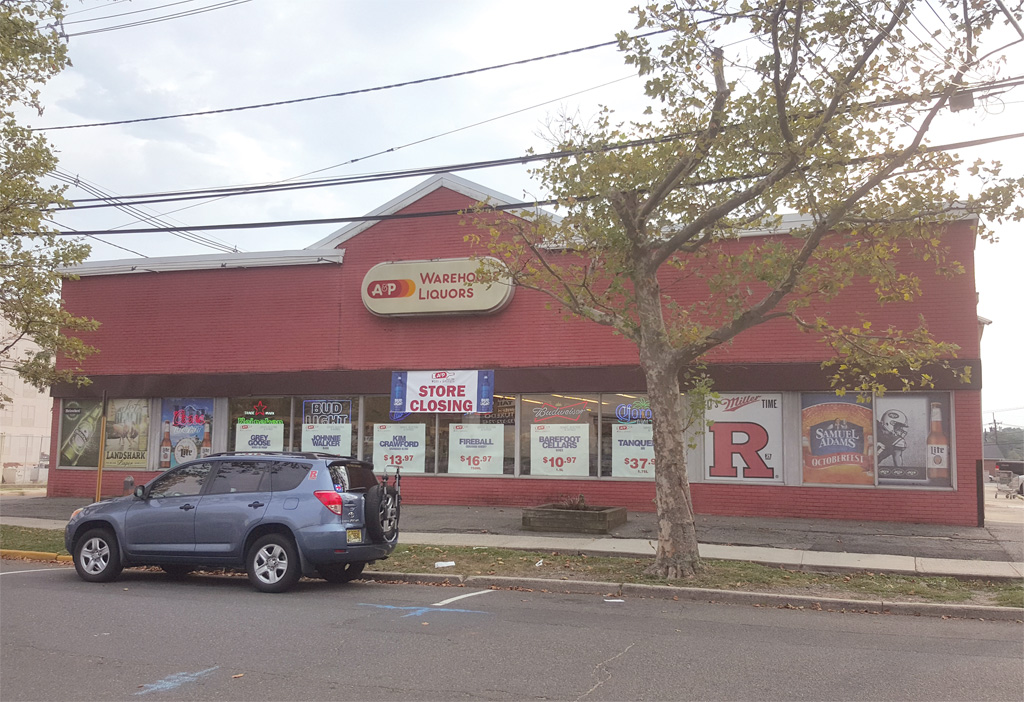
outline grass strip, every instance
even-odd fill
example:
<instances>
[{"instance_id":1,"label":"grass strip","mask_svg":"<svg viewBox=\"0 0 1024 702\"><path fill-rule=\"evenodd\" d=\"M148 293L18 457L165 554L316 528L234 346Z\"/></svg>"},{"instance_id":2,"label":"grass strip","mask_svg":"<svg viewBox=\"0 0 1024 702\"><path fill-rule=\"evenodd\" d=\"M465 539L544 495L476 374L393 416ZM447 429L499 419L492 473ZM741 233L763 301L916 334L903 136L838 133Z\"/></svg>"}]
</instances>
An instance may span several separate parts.
<instances>
[{"instance_id":1,"label":"grass strip","mask_svg":"<svg viewBox=\"0 0 1024 702\"><path fill-rule=\"evenodd\" d=\"M452 547L400 544L390 558L370 565L367 570L409 573L442 573L543 578L557 580L588 580L615 583L664 584L689 587L804 595L818 597L896 601L978 604L1024 608L1024 583L960 579L949 577L925 577L867 572L853 573L812 573L739 561L704 560L705 570L694 579L669 581L645 575L643 571L652 561L647 558L625 557L595 557L554 552L533 552L481 547ZM0 525L0 548L65 554L62 531L56 530ZM456 566L439 568L434 564L454 561Z\"/></svg>"}]
</instances>

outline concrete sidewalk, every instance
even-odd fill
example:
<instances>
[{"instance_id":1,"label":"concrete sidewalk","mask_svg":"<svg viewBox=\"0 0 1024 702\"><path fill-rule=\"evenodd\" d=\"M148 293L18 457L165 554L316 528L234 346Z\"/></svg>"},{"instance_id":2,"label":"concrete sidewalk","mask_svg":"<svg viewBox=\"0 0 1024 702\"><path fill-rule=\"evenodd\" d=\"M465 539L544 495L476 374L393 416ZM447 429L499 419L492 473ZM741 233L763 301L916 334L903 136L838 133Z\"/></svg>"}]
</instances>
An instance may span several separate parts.
<instances>
[{"instance_id":1,"label":"concrete sidewalk","mask_svg":"<svg viewBox=\"0 0 1024 702\"><path fill-rule=\"evenodd\" d=\"M698 535L702 558L747 561L809 571L867 571L919 575L970 577L985 579L1024 579L1024 500L995 502L993 487L988 503L986 527L954 527L892 523L698 516ZM407 544L503 548L535 551L637 557L653 557L656 544L655 515L631 512L627 524L605 537L585 537L527 532L520 529L521 509L510 507L482 507L403 505L401 542ZM72 510L90 501L82 498L47 498L39 492L23 495L0 494L0 524L62 530Z\"/></svg>"}]
</instances>

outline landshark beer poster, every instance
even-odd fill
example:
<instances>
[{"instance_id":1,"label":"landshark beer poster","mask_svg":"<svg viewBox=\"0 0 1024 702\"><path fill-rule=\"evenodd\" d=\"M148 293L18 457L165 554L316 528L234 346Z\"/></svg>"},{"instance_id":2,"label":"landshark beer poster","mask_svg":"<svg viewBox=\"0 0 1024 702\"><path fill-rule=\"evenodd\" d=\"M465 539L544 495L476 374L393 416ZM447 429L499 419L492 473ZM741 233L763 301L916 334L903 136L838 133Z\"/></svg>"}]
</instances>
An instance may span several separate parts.
<instances>
[{"instance_id":1,"label":"landshark beer poster","mask_svg":"<svg viewBox=\"0 0 1024 702\"><path fill-rule=\"evenodd\" d=\"M107 411L106 434L104 449L104 467L113 469L122 468L126 469L146 468L148 464L149 410L149 401L145 399L112 399L108 401Z\"/></svg>"},{"instance_id":2,"label":"landshark beer poster","mask_svg":"<svg viewBox=\"0 0 1024 702\"><path fill-rule=\"evenodd\" d=\"M858 403L855 397L839 397L832 393L805 393L801 395L802 411L802 437L803 483L873 485L875 481L874 464L874 420L871 402Z\"/></svg>"}]
</instances>

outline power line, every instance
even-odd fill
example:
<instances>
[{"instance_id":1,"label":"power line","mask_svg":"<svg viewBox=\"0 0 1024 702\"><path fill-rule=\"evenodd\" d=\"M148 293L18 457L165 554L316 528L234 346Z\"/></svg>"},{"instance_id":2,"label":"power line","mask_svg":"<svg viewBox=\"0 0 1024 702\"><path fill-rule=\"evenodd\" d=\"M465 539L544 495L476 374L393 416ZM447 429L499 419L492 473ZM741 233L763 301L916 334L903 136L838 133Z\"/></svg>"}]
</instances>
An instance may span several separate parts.
<instances>
[{"instance_id":1,"label":"power line","mask_svg":"<svg viewBox=\"0 0 1024 702\"><path fill-rule=\"evenodd\" d=\"M445 80L569 55L619 44L618 39L584 47L486 67L386 85L294 99L212 110L183 113L151 117L82 124L35 128L29 131L49 131L96 127L130 124L241 111L308 102L330 98L343 97ZM640 35L634 38L641 38L663 33L670 30L659 30Z\"/></svg>"},{"instance_id":2,"label":"power line","mask_svg":"<svg viewBox=\"0 0 1024 702\"><path fill-rule=\"evenodd\" d=\"M168 7L195 2L199 0L178 0L176 2L120 13L85 19L61 22L63 26L92 22L119 17L149 12ZM68 13L64 17L74 14L79 14L76 12ZM100 7L90 8L94 11Z\"/></svg>"},{"instance_id":3,"label":"power line","mask_svg":"<svg viewBox=\"0 0 1024 702\"><path fill-rule=\"evenodd\" d=\"M402 214L375 215L297 220L288 220L212 225L192 225L186 229L212 231L334 224L399 220L456 215L463 213L463 209ZM926 147L926 152L936 152L964 148L1013 139L1024 138L1024 132L940 146ZM500 211L523 210L558 204L559 200L549 199L540 201L484 206L481 211ZM164 227L160 228L149 228L87 231L80 234L109 234L168 233L185 230L185 227ZM721 182L763 177L764 173L756 173L743 176L734 176L714 181ZM568 155L577 155L582 151L545 154L544 158L561 158ZM631 143L627 145L597 148L590 151L605 151L636 146L642 144ZM667 138L643 140L649 144L667 140ZM871 160L871 156L849 162L861 162ZM408 175L396 176L388 173L388 180L397 177L412 177ZM594 198L580 196L576 201L586 201Z\"/></svg>"},{"instance_id":4,"label":"power line","mask_svg":"<svg viewBox=\"0 0 1024 702\"><path fill-rule=\"evenodd\" d=\"M131 200L133 204L152 204L214 198L219 199L236 195L259 194L361 183L435 174L453 171L475 170L512 165L523 165L531 162L588 152L563 151L551 153L405 170L357 176L341 176L333 178L291 182L295 178L268 184L255 184L132 195L121 197L121 202ZM980 91L1006 90L1024 84L1024 75L965 87L960 92L974 93ZM678 134L652 139L631 141L605 147L609 151L682 138L688 135ZM98 199L84 198L69 201L79 210L91 209L112 206L108 203L97 205ZM881 103L872 103L872 107L885 107L911 100L905 99ZM328 167L334 168L368 158L368 156ZM397 147L370 155L380 155L403 147Z\"/></svg>"},{"instance_id":5,"label":"power line","mask_svg":"<svg viewBox=\"0 0 1024 702\"><path fill-rule=\"evenodd\" d=\"M63 35L67 38L82 36L147 25L200 14L241 4L251 2L251 0L226 0L217 4L149 19L74 33Z\"/></svg>"}]
</instances>

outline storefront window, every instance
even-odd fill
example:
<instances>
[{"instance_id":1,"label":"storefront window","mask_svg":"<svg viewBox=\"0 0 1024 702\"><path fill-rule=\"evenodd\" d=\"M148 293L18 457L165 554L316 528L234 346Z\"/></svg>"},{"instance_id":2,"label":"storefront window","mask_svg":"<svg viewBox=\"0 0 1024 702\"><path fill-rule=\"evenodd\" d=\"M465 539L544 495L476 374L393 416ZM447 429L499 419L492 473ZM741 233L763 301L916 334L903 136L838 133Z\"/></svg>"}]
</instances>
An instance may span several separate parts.
<instances>
[{"instance_id":1,"label":"storefront window","mask_svg":"<svg viewBox=\"0 0 1024 702\"><path fill-rule=\"evenodd\" d=\"M292 398L286 397L246 397L229 399L228 444L231 451L283 451L292 450L292 418L291 414Z\"/></svg>"},{"instance_id":2,"label":"storefront window","mask_svg":"<svg viewBox=\"0 0 1024 702\"><path fill-rule=\"evenodd\" d=\"M544 476L570 476L581 477L597 475L599 399L597 395L575 394L531 394L522 396L521 423L520 429L521 473L525 475Z\"/></svg>"},{"instance_id":3,"label":"storefront window","mask_svg":"<svg viewBox=\"0 0 1024 702\"><path fill-rule=\"evenodd\" d=\"M319 396L315 397L296 398L295 409L300 415L295 426L294 447L304 452L319 452L346 455L356 455L356 433L353 429L358 413L358 396Z\"/></svg>"},{"instance_id":4,"label":"storefront window","mask_svg":"<svg viewBox=\"0 0 1024 702\"><path fill-rule=\"evenodd\" d=\"M647 396L643 393L605 393L601 395L602 404L601 450L601 475L605 477L625 477L653 479L655 462L653 445L652 414Z\"/></svg>"},{"instance_id":5,"label":"storefront window","mask_svg":"<svg viewBox=\"0 0 1024 702\"><path fill-rule=\"evenodd\" d=\"M398 468L407 473L434 473L436 453L435 447L436 421L437 415L425 413L391 413L389 396L366 396L364 400L364 458L373 462L376 471L393 473Z\"/></svg>"},{"instance_id":6,"label":"storefront window","mask_svg":"<svg viewBox=\"0 0 1024 702\"><path fill-rule=\"evenodd\" d=\"M494 412L485 414L439 415L438 468L440 473L471 475L513 475L515 466L515 396L494 395Z\"/></svg>"}]
</instances>

